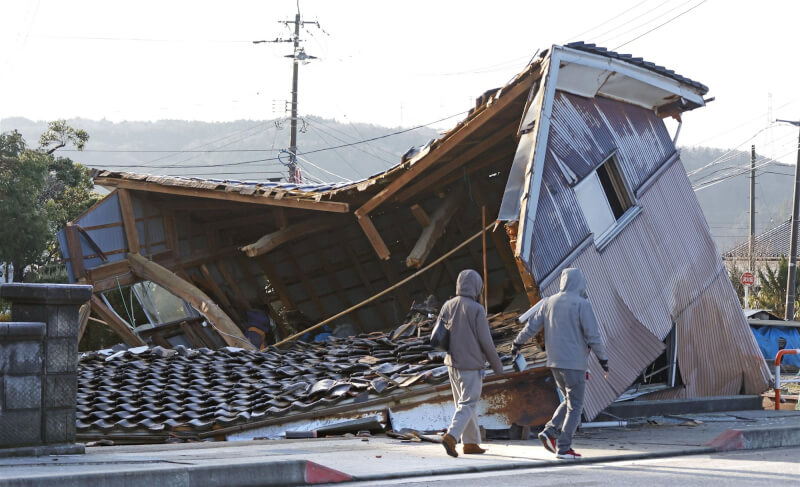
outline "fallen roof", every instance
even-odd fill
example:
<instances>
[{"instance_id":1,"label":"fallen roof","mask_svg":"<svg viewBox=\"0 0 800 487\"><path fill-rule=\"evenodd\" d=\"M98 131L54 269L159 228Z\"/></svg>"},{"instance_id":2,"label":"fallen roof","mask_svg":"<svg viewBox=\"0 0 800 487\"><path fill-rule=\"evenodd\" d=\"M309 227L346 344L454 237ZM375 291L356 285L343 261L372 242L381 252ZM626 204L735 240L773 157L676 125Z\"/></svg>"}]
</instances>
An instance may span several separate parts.
<instances>
[{"instance_id":1,"label":"fallen roof","mask_svg":"<svg viewBox=\"0 0 800 487\"><path fill-rule=\"evenodd\" d=\"M194 350L178 347L174 350L140 347L108 355L98 352L84 354L79 365L77 416L77 432L83 439L132 435L163 436L162 442L169 435L195 437L200 433L282 417L306 411L324 409L335 404L351 404L355 407L367 400L406 391L413 386L438 384L447 381L447 366L443 365L444 353L435 351L428 343L430 320L420 324L398 328L399 336L393 339L390 334L380 332L343 339L331 338L322 343L297 342L288 350L269 349L259 353L228 347L215 351L207 349ZM493 338L503 350L510 349L510 343L521 326L517 320L518 313L502 313L490 317ZM417 329L426 331L418 338Z\"/></svg>"}]
</instances>

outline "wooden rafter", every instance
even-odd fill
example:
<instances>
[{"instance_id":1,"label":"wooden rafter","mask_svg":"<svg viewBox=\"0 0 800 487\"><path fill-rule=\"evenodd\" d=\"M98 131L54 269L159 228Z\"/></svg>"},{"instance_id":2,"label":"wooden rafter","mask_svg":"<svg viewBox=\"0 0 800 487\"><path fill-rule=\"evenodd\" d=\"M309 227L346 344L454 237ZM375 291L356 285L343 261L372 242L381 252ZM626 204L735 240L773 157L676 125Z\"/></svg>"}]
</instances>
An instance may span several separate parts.
<instances>
[{"instance_id":1,"label":"wooden rafter","mask_svg":"<svg viewBox=\"0 0 800 487\"><path fill-rule=\"evenodd\" d=\"M279 199L261 195L244 195L239 193L177 186L166 186L151 182L119 179L110 177L97 177L93 180L97 185L150 192L209 199L217 199L227 201L282 207L303 209L341 213L349 212L349 203L329 201L319 201L291 196L284 196Z\"/></svg>"},{"instance_id":2,"label":"wooden rafter","mask_svg":"<svg viewBox=\"0 0 800 487\"><path fill-rule=\"evenodd\" d=\"M188 302L209 320L221 334L223 339L228 345L252 350L256 348L244 337L241 330L220 307L198 288L164 267L137 254L129 253L127 257L133 272L141 278L155 282L177 296Z\"/></svg>"},{"instance_id":3,"label":"wooden rafter","mask_svg":"<svg viewBox=\"0 0 800 487\"><path fill-rule=\"evenodd\" d=\"M514 137L516 129L520 122L517 118L510 123L506 124L503 128L493 133L451 160L437 167L423 178L397 192L394 199L398 201L405 201L422 192L434 185L441 187L441 180L463 166L468 165L474 161L481 162L495 157L493 149L507 138L515 149ZM458 175L463 177L463 173L459 171Z\"/></svg>"},{"instance_id":4,"label":"wooden rafter","mask_svg":"<svg viewBox=\"0 0 800 487\"><path fill-rule=\"evenodd\" d=\"M383 239L374 225L369 215L367 215L358 217L358 222L376 253L381 260L388 260L391 254Z\"/></svg>"},{"instance_id":5,"label":"wooden rafter","mask_svg":"<svg viewBox=\"0 0 800 487\"><path fill-rule=\"evenodd\" d=\"M117 190L120 209L123 221L123 225L126 236L128 251L132 253L140 253L140 247L138 234L133 206L130 193L126 188L119 188Z\"/></svg>"},{"instance_id":6,"label":"wooden rafter","mask_svg":"<svg viewBox=\"0 0 800 487\"><path fill-rule=\"evenodd\" d=\"M451 150L457 147L474 134L490 119L528 93L535 76L531 76L511 87L490 105L472 119L462 125L455 133L451 135L432 151L420 157L413 164L409 164L409 168L394 180L385 188L354 212L359 217L364 217L400 190L409 182L418 176L427 169L437 163L444 157L449 155Z\"/></svg>"},{"instance_id":7,"label":"wooden rafter","mask_svg":"<svg viewBox=\"0 0 800 487\"><path fill-rule=\"evenodd\" d=\"M345 224L345 219L328 216L327 217L317 218L304 221L270 233L263 236L257 241L251 244L241 247L241 250L246 253L249 257L253 257L267 253L284 244L293 240L312 234L318 233Z\"/></svg>"},{"instance_id":8,"label":"wooden rafter","mask_svg":"<svg viewBox=\"0 0 800 487\"><path fill-rule=\"evenodd\" d=\"M415 204L410 207L411 212L417 221L423 228L428 226L432 222L429 216L422 206L418 204Z\"/></svg>"}]
</instances>

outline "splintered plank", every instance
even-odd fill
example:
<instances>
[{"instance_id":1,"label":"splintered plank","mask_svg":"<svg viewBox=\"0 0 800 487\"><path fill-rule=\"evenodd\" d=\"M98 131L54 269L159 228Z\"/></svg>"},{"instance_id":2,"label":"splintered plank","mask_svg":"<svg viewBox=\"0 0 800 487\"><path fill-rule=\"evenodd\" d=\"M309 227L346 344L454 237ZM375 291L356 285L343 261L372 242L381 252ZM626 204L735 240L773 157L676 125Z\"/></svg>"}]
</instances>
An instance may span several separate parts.
<instances>
[{"instance_id":1,"label":"splintered plank","mask_svg":"<svg viewBox=\"0 0 800 487\"><path fill-rule=\"evenodd\" d=\"M219 331L223 332L223 339L228 345L252 350L256 349L245 337L240 329L222 309L209 297L205 293L195 286L157 263L150 261L138 254L129 253L127 257L133 272L141 278L155 282L177 296L187 301L209 320Z\"/></svg>"},{"instance_id":2,"label":"splintered plank","mask_svg":"<svg viewBox=\"0 0 800 487\"><path fill-rule=\"evenodd\" d=\"M456 213L464 198L465 194L462 186L458 186L447 196L442 204L436 209L431 218L430 224L424 228L420 236L406 260L406 265L409 267L420 268L425 262L437 241L444 233L446 228L450 221Z\"/></svg>"}]
</instances>

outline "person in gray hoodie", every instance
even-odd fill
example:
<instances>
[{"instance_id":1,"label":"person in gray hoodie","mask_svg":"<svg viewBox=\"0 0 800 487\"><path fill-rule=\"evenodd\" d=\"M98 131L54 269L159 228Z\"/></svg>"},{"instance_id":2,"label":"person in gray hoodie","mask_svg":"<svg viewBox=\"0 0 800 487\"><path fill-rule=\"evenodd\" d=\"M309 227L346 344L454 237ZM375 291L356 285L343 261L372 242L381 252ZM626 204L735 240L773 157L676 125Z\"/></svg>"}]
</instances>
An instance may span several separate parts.
<instances>
[{"instance_id":1,"label":"person in gray hoodie","mask_svg":"<svg viewBox=\"0 0 800 487\"><path fill-rule=\"evenodd\" d=\"M593 351L608 377L608 360L595 315L587 297L586 282L581 271L575 267L562 270L560 292L540 301L526 325L513 342L511 354L515 356L519 353L521 345L543 330L547 355L547 365L550 369L563 399L553 416L539 436L544 447L562 459L580 459L581 455L572 450L572 438L581 420L586 382L589 352Z\"/></svg>"},{"instance_id":2,"label":"person in gray hoodie","mask_svg":"<svg viewBox=\"0 0 800 487\"><path fill-rule=\"evenodd\" d=\"M485 308L478 301L483 285L480 275L474 270L468 269L460 272L457 279L456 296L447 301L441 308L439 319L443 320L450 333L449 349L445 359L449 374L456 409L449 428L443 439L443 445L449 456L457 457L456 444L459 438L462 440L464 454L480 454L486 451L479 446L480 434L477 418L477 405L481 392L487 359L495 373L503 374L503 367L492 340Z\"/></svg>"}]
</instances>

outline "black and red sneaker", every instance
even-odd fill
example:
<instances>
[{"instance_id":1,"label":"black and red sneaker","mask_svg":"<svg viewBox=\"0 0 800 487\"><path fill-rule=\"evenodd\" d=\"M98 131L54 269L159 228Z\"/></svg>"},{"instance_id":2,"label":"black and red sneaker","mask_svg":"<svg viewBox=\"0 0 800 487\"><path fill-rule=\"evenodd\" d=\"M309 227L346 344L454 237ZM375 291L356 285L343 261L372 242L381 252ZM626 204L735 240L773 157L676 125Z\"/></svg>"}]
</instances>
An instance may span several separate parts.
<instances>
[{"instance_id":1,"label":"black and red sneaker","mask_svg":"<svg viewBox=\"0 0 800 487\"><path fill-rule=\"evenodd\" d=\"M546 449L552 453L556 453L556 439L548 435L546 432L543 431L539 433L538 437L542 443L545 449Z\"/></svg>"},{"instance_id":2,"label":"black and red sneaker","mask_svg":"<svg viewBox=\"0 0 800 487\"><path fill-rule=\"evenodd\" d=\"M572 449L570 449L570 450L564 453L558 453L557 456L558 459L576 460L580 460L583 456L576 452Z\"/></svg>"}]
</instances>

